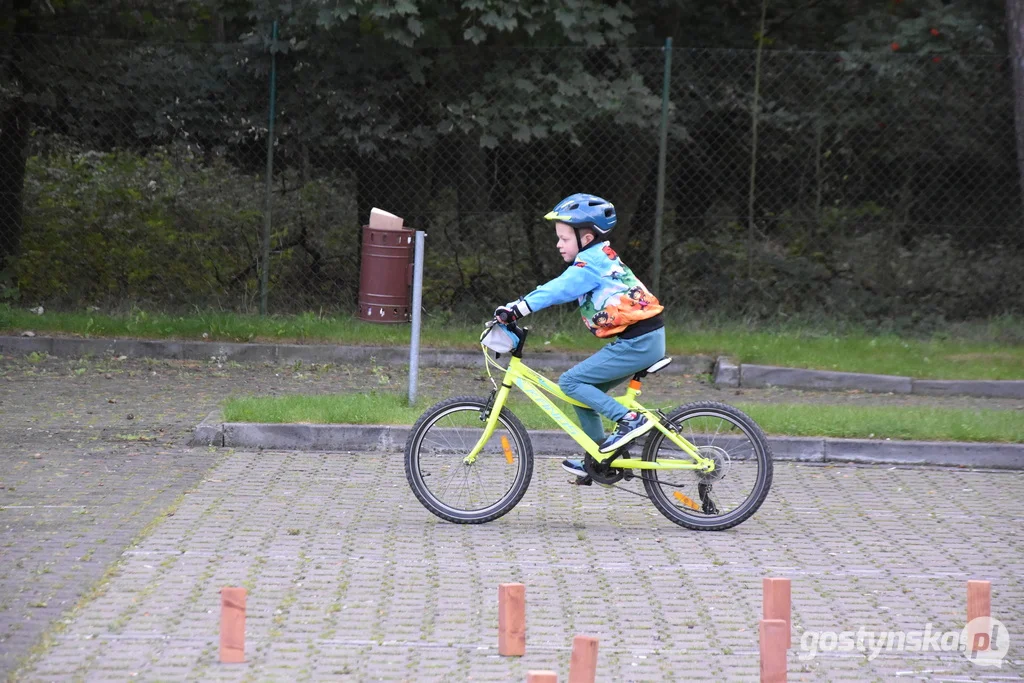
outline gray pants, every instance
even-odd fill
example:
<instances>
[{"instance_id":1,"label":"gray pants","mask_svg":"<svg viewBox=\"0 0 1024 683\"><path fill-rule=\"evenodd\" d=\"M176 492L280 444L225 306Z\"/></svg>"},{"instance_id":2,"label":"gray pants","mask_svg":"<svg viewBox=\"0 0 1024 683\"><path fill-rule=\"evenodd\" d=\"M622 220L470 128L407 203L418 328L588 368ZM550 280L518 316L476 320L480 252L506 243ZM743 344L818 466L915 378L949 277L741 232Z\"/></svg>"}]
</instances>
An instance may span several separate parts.
<instances>
[{"instance_id":1,"label":"gray pants","mask_svg":"<svg viewBox=\"0 0 1024 683\"><path fill-rule=\"evenodd\" d=\"M631 377L635 372L647 368L665 355L665 332L662 328L631 339L617 339L604 347L592 356L562 374L559 380L559 386L567 395L589 406L594 410L575 407L583 431L599 445L604 439L604 430L598 413L613 421L618 421L627 413L627 409L605 392Z\"/></svg>"}]
</instances>

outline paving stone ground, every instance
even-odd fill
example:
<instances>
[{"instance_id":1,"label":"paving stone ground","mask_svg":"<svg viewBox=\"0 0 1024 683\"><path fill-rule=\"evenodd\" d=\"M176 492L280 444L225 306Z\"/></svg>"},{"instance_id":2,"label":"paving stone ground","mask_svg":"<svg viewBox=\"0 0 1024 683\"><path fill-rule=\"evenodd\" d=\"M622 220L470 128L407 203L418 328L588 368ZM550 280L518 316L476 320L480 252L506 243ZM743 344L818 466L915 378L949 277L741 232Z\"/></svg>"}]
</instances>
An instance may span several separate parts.
<instances>
[{"instance_id":1,"label":"paving stone ground","mask_svg":"<svg viewBox=\"0 0 1024 683\"><path fill-rule=\"evenodd\" d=\"M757 680L757 638L762 576L789 576L793 583L793 624L798 647L790 658L791 680L984 680L986 672L956 653L886 653L875 659L829 653L805 663L798 658L803 631L959 631L965 624L965 581L971 577L992 580L994 612L1012 634L1024 633L1024 545L1019 535L1024 474L779 464L774 490L758 515L729 533L695 533L667 523L645 500L608 489L569 487L555 459L541 458L530 492L510 515L486 526L458 526L439 521L421 507L405 485L401 455L265 452L228 454L147 537L127 548L95 597L72 614L52 647L19 675L24 681L138 677L150 680L524 680L527 668L554 668L566 676L572 636L581 632L599 637L600 680ZM497 657L497 585L517 581L527 585L528 655L521 659ZM247 587L247 664L218 664L219 588L228 584ZM999 681L1024 673L1017 641Z\"/></svg>"},{"instance_id":2,"label":"paving stone ground","mask_svg":"<svg viewBox=\"0 0 1024 683\"><path fill-rule=\"evenodd\" d=\"M774 490L757 515L732 531L700 534L671 525L646 500L610 489L569 487L555 459L540 457L529 493L512 513L486 526L455 526L432 517L407 489L400 454L237 452L185 448L190 429L227 394L349 390L370 381L386 388L403 374L392 368L304 368L206 363L0 358L0 672L19 680L522 680L530 668L555 668L565 681L572 635L583 632L600 637L599 680L757 680L757 636L762 576L789 576L793 581L794 648L789 657L790 680L1021 680L1024 670L1024 472L777 464ZM883 652L871 661L864 654L827 652L803 662L798 644L805 631L961 630L965 621L965 581L970 578L991 579L993 611L1011 633L1011 648L1002 669L982 669L957 653ZM528 652L523 659L500 658L496 652L497 585L511 580L527 584ZM219 589L227 584L248 587L247 664L217 664ZM464 394L473 372L420 371L426 390ZM763 400L862 400L858 395L750 392ZM681 378L673 390L682 400L715 395L697 380ZM981 403L1015 411L1015 403Z\"/></svg>"}]
</instances>

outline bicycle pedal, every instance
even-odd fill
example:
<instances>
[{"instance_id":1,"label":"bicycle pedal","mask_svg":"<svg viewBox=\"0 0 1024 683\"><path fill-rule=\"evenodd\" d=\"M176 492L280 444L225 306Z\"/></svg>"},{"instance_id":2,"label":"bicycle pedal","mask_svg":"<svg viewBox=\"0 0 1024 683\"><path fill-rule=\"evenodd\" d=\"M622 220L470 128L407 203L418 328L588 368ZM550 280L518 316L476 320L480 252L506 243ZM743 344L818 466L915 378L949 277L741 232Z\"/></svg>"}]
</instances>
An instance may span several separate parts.
<instances>
[{"instance_id":1,"label":"bicycle pedal","mask_svg":"<svg viewBox=\"0 0 1024 683\"><path fill-rule=\"evenodd\" d=\"M591 486L593 482L592 478L589 475L584 477L577 477L573 480L570 480L569 484L580 486Z\"/></svg>"}]
</instances>

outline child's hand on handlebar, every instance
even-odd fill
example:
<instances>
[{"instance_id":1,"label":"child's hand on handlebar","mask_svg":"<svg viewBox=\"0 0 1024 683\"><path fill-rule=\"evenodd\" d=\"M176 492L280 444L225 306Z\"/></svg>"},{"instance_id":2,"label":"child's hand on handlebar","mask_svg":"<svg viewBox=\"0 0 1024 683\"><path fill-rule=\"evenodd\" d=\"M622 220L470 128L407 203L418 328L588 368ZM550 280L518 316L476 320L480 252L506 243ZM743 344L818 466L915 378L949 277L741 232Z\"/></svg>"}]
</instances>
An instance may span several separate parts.
<instances>
[{"instance_id":1,"label":"child's hand on handlebar","mask_svg":"<svg viewBox=\"0 0 1024 683\"><path fill-rule=\"evenodd\" d=\"M521 299L498 307L494 310L494 318L504 324L512 323L529 314L530 310L527 304Z\"/></svg>"}]
</instances>

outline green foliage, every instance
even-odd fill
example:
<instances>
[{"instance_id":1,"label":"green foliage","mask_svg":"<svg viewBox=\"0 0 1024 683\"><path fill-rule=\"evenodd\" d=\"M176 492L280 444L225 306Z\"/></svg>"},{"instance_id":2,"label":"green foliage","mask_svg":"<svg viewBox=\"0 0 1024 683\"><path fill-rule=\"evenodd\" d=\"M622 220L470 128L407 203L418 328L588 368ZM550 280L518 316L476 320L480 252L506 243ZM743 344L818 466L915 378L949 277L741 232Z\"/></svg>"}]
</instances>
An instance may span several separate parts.
<instances>
[{"instance_id":1,"label":"green foliage","mask_svg":"<svg viewBox=\"0 0 1024 683\"><path fill-rule=\"evenodd\" d=\"M902 236L891 212L871 202L850 209L826 208L818 221L786 213L765 238L749 244L746 226L731 222L668 248L667 281L681 283L675 301L691 310L731 312L765 320L782 316L833 317L851 321L897 320L908 326L932 330L942 327L949 320L976 319L1004 314L1024 300L1024 283L1005 274L1024 269L1024 252L998 244L966 245L946 235Z\"/></svg>"},{"instance_id":2,"label":"green foliage","mask_svg":"<svg viewBox=\"0 0 1024 683\"><path fill-rule=\"evenodd\" d=\"M869 50L910 51L921 54L976 53L990 53L1003 48L1005 43L1000 22L1004 4L1001 0L985 0L969 3L947 2L943 0L916 0L912 2L898 2L879 3L850 17L843 25L837 44L853 52Z\"/></svg>"},{"instance_id":3,"label":"green foliage","mask_svg":"<svg viewBox=\"0 0 1024 683\"><path fill-rule=\"evenodd\" d=\"M155 297L183 304L213 285L202 277L189 277L196 272L221 267L229 272L238 270L247 235L255 235L260 214L248 208L257 203L251 180L246 194L244 184L228 193L221 180L233 173L192 167L197 172L183 176L181 168L194 163L185 157L174 159L165 150L156 150L146 158L129 153L68 153L29 160L26 182L26 212L22 252L16 266L19 287L30 300L61 302L82 301L99 304L125 300L150 301Z\"/></svg>"},{"instance_id":4,"label":"green foliage","mask_svg":"<svg viewBox=\"0 0 1024 683\"><path fill-rule=\"evenodd\" d=\"M27 301L45 301L52 305L120 307L125 301L144 306L157 303L171 310L243 300L243 308L252 304L258 290L258 262L263 221L264 186L260 177L243 175L221 158L204 161L184 147L154 149L147 157L124 151L105 153L72 151L29 159L26 183L26 210L22 252L14 267L21 296ZM338 259L335 265L338 281L325 276L309 289L311 297L330 295L332 288L350 294L356 283L341 258L355 256L355 219L338 187L323 179L291 187L285 174L271 247L275 260L274 281L287 283L291 279L308 277L312 254L328 249Z\"/></svg>"},{"instance_id":5,"label":"green foliage","mask_svg":"<svg viewBox=\"0 0 1024 683\"><path fill-rule=\"evenodd\" d=\"M753 58L751 50L686 50L694 44L751 48L759 38L758 12L737 3L462 0L454 3L366 0L175 0L167 3L65 2L32 4L41 29L70 36L55 42L23 37L0 67L0 110L18 101L34 108L22 257L0 280L0 300L66 305L250 308L257 294L271 55L277 73L271 287L280 308L351 310L358 282L359 229L372 205L386 207L429 233L426 307L473 315L556 274L561 265L537 230L539 215L568 191L585 187L611 197L621 209L615 245L642 277L649 256L664 36L676 37L670 133L663 299L682 306L764 318L822 312L860 318L895 316L935 324L959 316L1020 311L1020 271L1019 202L1006 200L1005 187L1013 187L1009 90L994 61L961 53L1001 48L1001 3L894 2L864 6L836 1L777 0L769 6L761 86L757 192L753 229L746 221ZM949 227L989 231L975 243L951 239ZM840 55L791 52L794 47L848 48ZM280 40L269 38L276 19Z\"/></svg>"}]
</instances>

